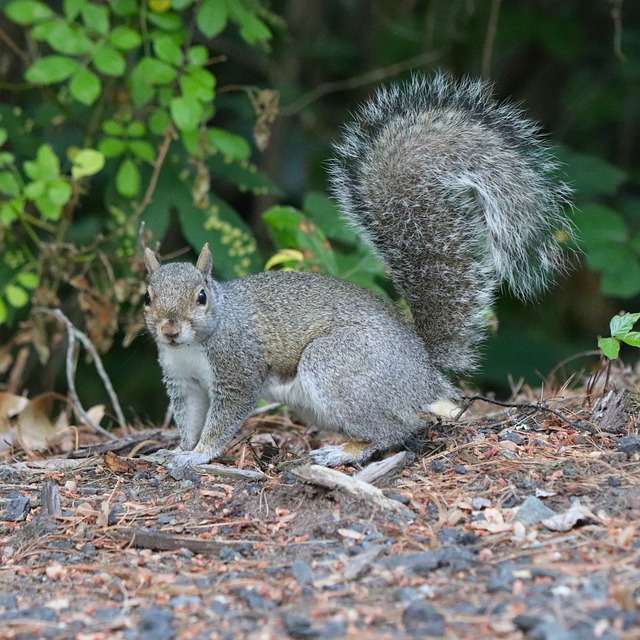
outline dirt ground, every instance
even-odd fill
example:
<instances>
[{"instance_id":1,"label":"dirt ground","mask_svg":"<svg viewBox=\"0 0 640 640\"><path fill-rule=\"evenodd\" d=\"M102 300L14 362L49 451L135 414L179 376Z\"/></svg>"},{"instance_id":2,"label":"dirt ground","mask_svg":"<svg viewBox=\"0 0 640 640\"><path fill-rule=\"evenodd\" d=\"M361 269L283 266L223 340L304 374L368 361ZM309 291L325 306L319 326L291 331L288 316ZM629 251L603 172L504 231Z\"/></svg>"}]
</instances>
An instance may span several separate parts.
<instances>
[{"instance_id":1,"label":"dirt ground","mask_svg":"<svg viewBox=\"0 0 640 640\"><path fill-rule=\"evenodd\" d=\"M317 445L317 436L281 414L254 417L245 427L242 439L221 462L232 475L219 475L220 465L172 477L165 468L138 456L175 442L173 431L133 431L61 454L54 449L38 455L18 452L0 466L0 638L148 639L235 638L439 638L575 640L640 638L640 445L638 405L633 393L611 393L598 402L587 402L583 392L567 392L562 399L546 399L541 410L531 393L518 396L521 406L508 408L477 402L457 424L433 422L420 454L406 452L392 459L383 475L367 482L355 469L342 468L329 477L300 458L309 447Z\"/></svg>"}]
</instances>

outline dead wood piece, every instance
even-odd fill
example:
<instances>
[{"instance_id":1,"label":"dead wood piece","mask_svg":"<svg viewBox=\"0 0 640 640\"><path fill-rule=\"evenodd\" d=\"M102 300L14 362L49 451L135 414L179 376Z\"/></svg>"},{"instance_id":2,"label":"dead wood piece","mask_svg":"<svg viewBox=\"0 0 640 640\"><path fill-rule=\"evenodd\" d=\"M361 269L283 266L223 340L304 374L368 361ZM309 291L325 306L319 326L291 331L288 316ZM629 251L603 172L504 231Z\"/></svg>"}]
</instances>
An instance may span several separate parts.
<instances>
[{"instance_id":1,"label":"dead wood piece","mask_svg":"<svg viewBox=\"0 0 640 640\"><path fill-rule=\"evenodd\" d=\"M386 458L380 461L369 464L355 475L356 478L364 482L373 483L393 472L401 470L406 465L407 451L401 451L392 456Z\"/></svg>"},{"instance_id":2,"label":"dead wood piece","mask_svg":"<svg viewBox=\"0 0 640 640\"><path fill-rule=\"evenodd\" d=\"M55 471L75 470L89 465L95 463L95 458L89 459L72 460L64 458L52 458L44 460L35 460L27 462L19 462L3 465L20 472L35 473L40 473L44 474Z\"/></svg>"},{"instance_id":3,"label":"dead wood piece","mask_svg":"<svg viewBox=\"0 0 640 640\"><path fill-rule=\"evenodd\" d=\"M592 421L604 432L618 434L627 432L627 416L630 400L629 394L624 390L615 391L611 390L603 398L599 398L595 403L592 410L591 417Z\"/></svg>"},{"instance_id":4,"label":"dead wood piece","mask_svg":"<svg viewBox=\"0 0 640 640\"><path fill-rule=\"evenodd\" d=\"M61 500L58 486L54 480L50 479L44 483L40 494L41 502L41 515L45 517L57 517L62 515Z\"/></svg>"},{"instance_id":5,"label":"dead wood piece","mask_svg":"<svg viewBox=\"0 0 640 640\"><path fill-rule=\"evenodd\" d=\"M240 469L238 468L215 464L204 464L196 466L196 471L202 472L211 475L223 477L236 478L257 481L263 481L267 480L268 476L262 472L257 470Z\"/></svg>"},{"instance_id":6,"label":"dead wood piece","mask_svg":"<svg viewBox=\"0 0 640 640\"><path fill-rule=\"evenodd\" d=\"M168 447L176 445L179 439L179 435L176 429L164 429L162 430L144 430L118 439L83 447L69 453L68 458L84 458L103 454L109 451L119 453L129 448L139 450L141 446L147 443L156 445L159 443Z\"/></svg>"},{"instance_id":7,"label":"dead wood piece","mask_svg":"<svg viewBox=\"0 0 640 640\"><path fill-rule=\"evenodd\" d=\"M158 551L176 551L184 548L196 554L207 555L218 554L223 548L246 548L252 545L253 541L241 540L204 540L197 538L173 535L168 533L157 532L140 529L123 528L110 531L110 535L114 538L125 541L135 547L151 549Z\"/></svg>"},{"instance_id":8,"label":"dead wood piece","mask_svg":"<svg viewBox=\"0 0 640 640\"><path fill-rule=\"evenodd\" d=\"M380 489L355 477L350 477L338 471L318 465L303 465L289 469L290 473L301 481L331 489L339 489L361 500L401 517L413 520L416 516L410 509L400 503L385 496Z\"/></svg>"}]
</instances>

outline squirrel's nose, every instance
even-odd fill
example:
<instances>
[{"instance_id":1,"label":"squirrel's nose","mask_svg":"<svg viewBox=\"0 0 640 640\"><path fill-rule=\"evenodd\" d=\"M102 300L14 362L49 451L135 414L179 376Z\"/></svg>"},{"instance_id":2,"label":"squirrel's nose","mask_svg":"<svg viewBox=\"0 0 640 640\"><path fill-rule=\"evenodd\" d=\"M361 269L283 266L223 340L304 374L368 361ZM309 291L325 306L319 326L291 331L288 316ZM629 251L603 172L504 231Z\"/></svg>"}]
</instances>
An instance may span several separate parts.
<instances>
[{"instance_id":1,"label":"squirrel's nose","mask_svg":"<svg viewBox=\"0 0 640 640\"><path fill-rule=\"evenodd\" d=\"M175 338L179 336L181 332L181 328L179 323L174 321L169 321L167 320L162 323L161 330L163 335L167 338Z\"/></svg>"}]
</instances>

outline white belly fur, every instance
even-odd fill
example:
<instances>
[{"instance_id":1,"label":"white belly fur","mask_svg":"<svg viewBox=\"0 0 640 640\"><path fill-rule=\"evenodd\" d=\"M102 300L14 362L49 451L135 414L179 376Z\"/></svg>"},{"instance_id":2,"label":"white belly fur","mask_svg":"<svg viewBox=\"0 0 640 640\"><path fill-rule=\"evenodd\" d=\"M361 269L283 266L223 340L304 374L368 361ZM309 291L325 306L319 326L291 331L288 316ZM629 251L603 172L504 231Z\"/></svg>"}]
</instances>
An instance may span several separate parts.
<instances>
[{"instance_id":1,"label":"white belly fur","mask_svg":"<svg viewBox=\"0 0 640 640\"><path fill-rule=\"evenodd\" d=\"M176 348L172 347L164 347L159 350L159 361L166 376L171 378L175 381L181 381L189 387L195 384L208 391L213 385L213 372L204 350L200 345L189 345Z\"/></svg>"}]
</instances>

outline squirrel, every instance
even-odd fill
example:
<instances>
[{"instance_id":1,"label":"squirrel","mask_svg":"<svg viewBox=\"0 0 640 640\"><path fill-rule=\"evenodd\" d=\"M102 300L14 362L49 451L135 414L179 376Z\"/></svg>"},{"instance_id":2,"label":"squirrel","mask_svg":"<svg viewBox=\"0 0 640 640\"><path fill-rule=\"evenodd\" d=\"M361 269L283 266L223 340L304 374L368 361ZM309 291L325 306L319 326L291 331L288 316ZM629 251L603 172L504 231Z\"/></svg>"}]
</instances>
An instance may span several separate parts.
<instances>
[{"instance_id":1,"label":"squirrel","mask_svg":"<svg viewBox=\"0 0 640 640\"><path fill-rule=\"evenodd\" d=\"M350 439L342 445L324 446L309 453L314 462L329 466L364 463L375 453L397 448L418 432L437 403L460 398L448 375L475 370L494 296L503 280L521 298L531 297L543 289L566 263L561 241L574 235L564 208L570 204L570 188L556 177L558 167L537 126L515 107L493 100L490 84L468 78L457 82L439 73L429 80L415 76L408 82L381 89L362 106L348 126L329 169L332 191L347 219L381 257L392 282L407 303L411 318L372 292L331 276L308 272L266 272L225 282L212 279L212 256L206 243L195 265L179 262L162 265L150 249L144 251L149 280L144 300L146 323L158 346L159 360L181 438L181 451L173 452L172 467L202 464L221 456L260 398L269 398L289 405L298 415L320 428L344 434Z\"/></svg>"}]
</instances>

